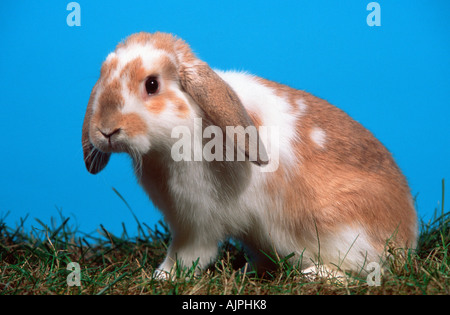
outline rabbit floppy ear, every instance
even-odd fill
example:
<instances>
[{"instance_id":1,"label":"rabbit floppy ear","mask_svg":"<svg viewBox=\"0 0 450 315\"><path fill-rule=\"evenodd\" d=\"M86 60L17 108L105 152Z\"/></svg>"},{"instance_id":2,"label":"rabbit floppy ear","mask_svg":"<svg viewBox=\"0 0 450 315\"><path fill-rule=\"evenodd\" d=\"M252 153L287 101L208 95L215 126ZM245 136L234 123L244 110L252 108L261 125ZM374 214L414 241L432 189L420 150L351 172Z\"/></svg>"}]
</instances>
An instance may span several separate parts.
<instances>
[{"instance_id":1,"label":"rabbit floppy ear","mask_svg":"<svg viewBox=\"0 0 450 315\"><path fill-rule=\"evenodd\" d=\"M181 67L180 74L181 85L185 90L197 103L203 110L212 123L220 127L226 135L226 126L236 127L241 126L245 129L250 126L256 128L240 100L232 88L213 71L206 63L197 61L194 66L185 67ZM256 137L251 136L247 137L245 143L236 142L237 149L243 151L250 161L258 165L268 164L269 160L265 148L260 139L259 133L256 131ZM239 132L243 129L236 128L234 132Z\"/></svg>"},{"instance_id":2,"label":"rabbit floppy ear","mask_svg":"<svg viewBox=\"0 0 450 315\"><path fill-rule=\"evenodd\" d=\"M82 128L82 143L84 159L87 170L92 174L96 174L102 170L106 166L108 162L110 157L110 153L104 153L95 148L89 139L89 127L93 112L93 104L94 98L96 91L97 83L92 89L87 108Z\"/></svg>"}]
</instances>

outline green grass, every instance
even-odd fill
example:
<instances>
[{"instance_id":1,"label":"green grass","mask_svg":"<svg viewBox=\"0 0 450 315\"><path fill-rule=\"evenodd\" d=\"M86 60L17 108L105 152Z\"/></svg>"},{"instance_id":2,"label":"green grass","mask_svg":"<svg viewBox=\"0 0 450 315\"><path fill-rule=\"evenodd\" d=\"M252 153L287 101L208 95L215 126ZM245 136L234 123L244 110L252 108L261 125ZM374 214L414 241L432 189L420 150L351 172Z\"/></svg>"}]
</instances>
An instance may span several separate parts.
<instances>
[{"instance_id":1,"label":"green grass","mask_svg":"<svg viewBox=\"0 0 450 315\"><path fill-rule=\"evenodd\" d=\"M278 270L262 277L255 274L247 264L247 257L238 244L227 242L221 246L220 255L215 264L199 276L192 276L192 270L176 270L177 278L161 282L152 278L153 271L164 258L169 241L169 232L163 223L153 229L142 223L135 217L138 227L138 237L130 237L124 225L122 235L118 236L112 235L101 225L97 236L85 235L70 225L70 219L63 216L46 224L37 219L40 228L33 228L31 232L26 232L24 226L25 219L14 229L5 225L4 219L0 219L0 293L5 295L26 294L66 294L73 295L84 294L88 295L99 294L215 294L235 295L246 294L274 295L299 294L334 294L338 295L351 294L400 294L404 295L417 294L450 294L450 260L449 256L450 236L450 213L444 213L443 208L436 211L435 219L427 223L422 223L418 249L400 256L393 252L394 259L390 262L386 272L381 275L381 286L369 286L364 279L352 278L346 282L324 280L310 281L284 258L277 261ZM81 268L81 286L68 287L67 278L71 271L65 268L71 262L78 262Z\"/></svg>"}]
</instances>

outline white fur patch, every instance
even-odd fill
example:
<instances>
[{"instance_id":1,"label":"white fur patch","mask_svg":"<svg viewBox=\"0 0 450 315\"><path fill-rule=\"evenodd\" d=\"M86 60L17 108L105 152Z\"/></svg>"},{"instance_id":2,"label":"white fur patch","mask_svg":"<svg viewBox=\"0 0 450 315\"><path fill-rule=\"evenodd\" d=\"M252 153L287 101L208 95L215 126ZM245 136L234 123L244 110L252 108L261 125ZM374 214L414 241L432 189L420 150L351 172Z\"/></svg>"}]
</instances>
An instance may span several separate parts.
<instances>
[{"instance_id":1,"label":"white fur patch","mask_svg":"<svg viewBox=\"0 0 450 315\"><path fill-rule=\"evenodd\" d=\"M258 78L246 73L230 71L224 72L220 71L216 71L219 76L230 85L239 97L242 103L246 109L257 114L261 120L261 125L272 129L267 137L261 137L271 161L267 167L276 169L279 165L270 165L270 163L278 164L278 162L287 166L294 164L298 159L298 157L292 148L292 143L297 135L296 130L296 117L291 112L291 107L287 97L281 97L277 95L275 90L266 86L259 81ZM275 135L277 139L272 138Z\"/></svg>"},{"instance_id":2,"label":"white fur patch","mask_svg":"<svg viewBox=\"0 0 450 315\"><path fill-rule=\"evenodd\" d=\"M299 111L298 117L299 115L300 117L304 115L305 114L307 110L307 106L304 100L302 99L298 99L296 103L298 107Z\"/></svg>"},{"instance_id":3,"label":"white fur patch","mask_svg":"<svg viewBox=\"0 0 450 315\"><path fill-rule=\"evenodd\" d=\"M379 262L381 258L373 254L376 252L370 243L367 235L364 230L360 228L342 227L341 229L329 236L323 237L320 242L321 248L321 257L325 263L331 264L338 267L343 270L360 270L371 262Z\"/></svg>"},{"instance_id":4,"label":"white fur patch","mask_svg":"<svg viewBox=\"0 0 450 315\"><path fill-rule=\"evenodd\" d=\"M326 133L323 129L316 127L314 127L310 134L310 136L311 140L317 144L320 148L324 148L326 140Z\"/></svg>"}]
</instances>

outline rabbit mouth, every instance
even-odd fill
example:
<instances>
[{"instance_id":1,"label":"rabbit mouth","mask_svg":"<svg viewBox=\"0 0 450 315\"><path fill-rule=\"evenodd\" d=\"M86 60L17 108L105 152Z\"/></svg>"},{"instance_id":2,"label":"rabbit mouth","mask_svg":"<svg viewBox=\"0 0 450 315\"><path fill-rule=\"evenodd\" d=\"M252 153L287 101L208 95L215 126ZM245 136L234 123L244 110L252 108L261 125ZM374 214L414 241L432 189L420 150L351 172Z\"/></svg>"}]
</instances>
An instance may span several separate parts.
<instances>
[{"instance_id":1,"label":"rabbit mouth","mask_svg":"<svg viewBox=\"0 0 450 315\"><path fill-rule=\"evenodd\" d=\"M105 128L101 129L97 127L91 138L93 139L92 144L100 151L106 153L112 153L125 152L127 147L125 140L123 129L119 128L112 129L110 128Z\"/></svg>"},{"instance_id":2,"label":"rabbit mouth","mask_svg":"<svg viewBox=\"0 0 450 315\"><path fill-rule=\"evenodd\" d=\"M125 128L117 128L109 129L107 128L101 129L97 127L90 135L92 145L100 151L104 153L127 153L133 156L142 155L146 154L150 149L150 143L148 135L136 135L130 136Z\"/></svg>"}]
</instances>

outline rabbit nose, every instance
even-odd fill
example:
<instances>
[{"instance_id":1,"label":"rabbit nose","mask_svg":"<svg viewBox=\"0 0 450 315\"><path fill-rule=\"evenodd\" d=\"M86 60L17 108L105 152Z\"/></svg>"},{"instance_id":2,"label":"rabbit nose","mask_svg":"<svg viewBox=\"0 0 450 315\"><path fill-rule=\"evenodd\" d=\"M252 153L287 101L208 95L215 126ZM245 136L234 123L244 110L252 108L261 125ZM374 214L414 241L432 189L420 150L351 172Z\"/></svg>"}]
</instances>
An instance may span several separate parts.
<instances>
[{"instance_id":1,"label":"rabbit nose","mask_svg":"<svg viewBox=\"0 0 450 315\"><path fill-rule=\"evenodd\" d=\"M118 128L112 131L113 132L109 131L102 131L100 128L99 130L102 135L106 138L110 139L113 135L120 132L121 130L121 128Z\"/></svg>"}]
</instances>

